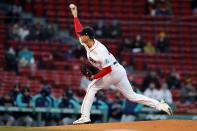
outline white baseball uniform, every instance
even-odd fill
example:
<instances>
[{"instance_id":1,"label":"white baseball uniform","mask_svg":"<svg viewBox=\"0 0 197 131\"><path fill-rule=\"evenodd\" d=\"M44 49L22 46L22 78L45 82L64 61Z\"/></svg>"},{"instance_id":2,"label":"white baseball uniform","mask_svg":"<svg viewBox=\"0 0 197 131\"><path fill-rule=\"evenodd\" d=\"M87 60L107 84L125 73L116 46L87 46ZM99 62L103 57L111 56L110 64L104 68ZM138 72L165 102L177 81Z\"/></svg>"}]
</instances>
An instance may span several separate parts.
<instances>
[{"instance_id":1,"label":"white baseball uniform","mask_svg":"<svg viewBox=\"0 0 197 131\"><path fill-rule=\"evenodd\" d=\"M80 41L81 43L85 48L87 52L87 57L90 63L94 66L101 70L101 69L106 67L111 66L112 70L110 73L101 78L93 80L89 85L87 89L87 91L81 107L81 111L82 115L84 115L89 116L90 114L91 107L93 103L94 98L97 91L106 87L109 87L110 85L114 85L125 97L131 101L143 104L157 109L160 110L159 102L158 101L139 94L136 94L133 90L127 77L126 71L125 70L123 66L119 64L115 58L107 49L103 44L98 41L99 40L94 39L94 45L90 48L88 48L86 44L81 42L81 39Z\"/></svg>"}]
</instances>

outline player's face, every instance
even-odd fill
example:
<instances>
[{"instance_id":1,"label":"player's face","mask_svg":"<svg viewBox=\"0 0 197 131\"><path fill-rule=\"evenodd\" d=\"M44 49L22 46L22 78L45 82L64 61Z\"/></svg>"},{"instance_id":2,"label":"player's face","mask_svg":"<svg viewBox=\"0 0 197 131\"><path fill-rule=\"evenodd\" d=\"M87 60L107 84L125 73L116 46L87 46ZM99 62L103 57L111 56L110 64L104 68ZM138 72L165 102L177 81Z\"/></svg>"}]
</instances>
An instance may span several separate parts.
<instances>
[{"instance_id":1,"label":"player's face","mask_svg":"<svg viewBox=\"0 0 197 131\"><path fill-rule=\"evenodd\" d=\"M81 35L83 36L80 36L80 39L82 43L87 43L87 42L89 38L89 37L85 35Z\"/></svg>"}]
</instances>

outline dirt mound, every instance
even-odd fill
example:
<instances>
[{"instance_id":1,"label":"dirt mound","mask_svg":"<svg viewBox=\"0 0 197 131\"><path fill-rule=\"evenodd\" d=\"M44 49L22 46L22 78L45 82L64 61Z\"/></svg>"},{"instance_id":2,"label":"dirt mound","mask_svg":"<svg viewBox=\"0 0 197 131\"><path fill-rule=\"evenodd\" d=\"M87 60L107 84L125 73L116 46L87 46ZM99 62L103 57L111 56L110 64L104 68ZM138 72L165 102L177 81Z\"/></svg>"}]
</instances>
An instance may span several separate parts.
<instances>
[{"instance_id":1,"label":"dirt mound","mask_svg":"<svg viewBox=\"0 0 197 131\"><path fill-rule=\"evenodd\" d=\"M197 131L197 121L193 120L158 120L156 121L149 121L131 122L113 123L108 123L92 124L74 125L56 126L48 127L44 127L42 128L52 129L67 130L76 130L81 131L79 130L96 131L180 131L178 130L185 131Z\"/></svg>"}]
</instances>

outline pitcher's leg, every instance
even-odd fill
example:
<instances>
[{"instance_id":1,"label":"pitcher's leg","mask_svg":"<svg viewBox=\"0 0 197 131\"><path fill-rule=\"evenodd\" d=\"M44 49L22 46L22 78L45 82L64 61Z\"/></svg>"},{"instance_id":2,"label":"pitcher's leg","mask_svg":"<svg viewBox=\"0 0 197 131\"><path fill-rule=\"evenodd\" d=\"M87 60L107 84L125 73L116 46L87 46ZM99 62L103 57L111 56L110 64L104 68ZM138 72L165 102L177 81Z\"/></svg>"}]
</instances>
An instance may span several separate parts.
<instances>
[{"instance_id":1,"label":"pitcher's leg","mask_svg":"<svg viewBox=\"0 0 197 131\"><path fill-rule=\"evenodd\" d=\"M154 99L146 97L146 96L139 94L135 93L132 88L132 87L129 82L127 78L128 77L124 77L119 83L114 86L116 86L118 90L120 90L123 95L129 100L134 102L143 104L157 109L158 110L160 110L159 102L160 104L160 102Z\"/></svg>"},{"instance_id":2,"label":"pitcher's leg","mask_svg":"<svg viewBox=\"0 0 197 131\"><path fill-rule=\"evenodd\" d=\"M81 114L84 115L90 115L91 108L94 100L95 94L98 93L96 92L102 88L98 86L95 86L99 84L99 80L98 80L94 82L93 82L90 84L89 85L87 89L86 94L83 100L81 107Z\"/></svg>"},{"instance_id":3,"label":"pitcher's leg","mask_svg":"<svg viewBox=\"0 0 197 131\"><path fill-rule=\"evenodd\" d=\"M88 90L87 88L86 94L83 100L81 108L81 118L80 118L77 120L72 123L74 124L78 124L87 123L91 122L90 117L90 113L91 109L94 99L95 95L99 89L100 90L102 88L102 84L101 79L98 79L94 81L88 85Z\"/></svg>"}]
</instances>

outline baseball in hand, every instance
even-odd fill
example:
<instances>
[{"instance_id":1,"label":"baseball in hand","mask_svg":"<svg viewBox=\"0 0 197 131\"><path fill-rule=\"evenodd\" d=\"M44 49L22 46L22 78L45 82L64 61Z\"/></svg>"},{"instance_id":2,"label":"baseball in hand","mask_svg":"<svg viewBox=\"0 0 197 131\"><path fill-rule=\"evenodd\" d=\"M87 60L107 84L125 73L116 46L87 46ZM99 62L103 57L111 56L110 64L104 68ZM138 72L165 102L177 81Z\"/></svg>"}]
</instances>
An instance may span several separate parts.
<instances>
[{"instance_id":1,"label":"baseball in hand","mask_svg":"<svg viewBox=\"0 0 197 131\"><path fill-rule=\"evenodd\" d=\"M70 4L69 7L70 8L72 9L76 7L75 6L74 4Z\"/></svg>"}]
</instances>

